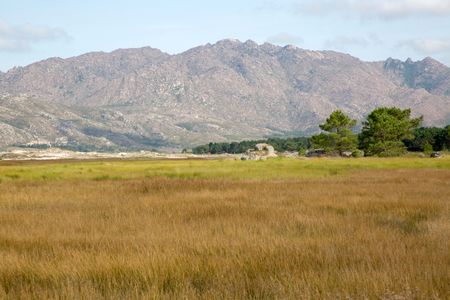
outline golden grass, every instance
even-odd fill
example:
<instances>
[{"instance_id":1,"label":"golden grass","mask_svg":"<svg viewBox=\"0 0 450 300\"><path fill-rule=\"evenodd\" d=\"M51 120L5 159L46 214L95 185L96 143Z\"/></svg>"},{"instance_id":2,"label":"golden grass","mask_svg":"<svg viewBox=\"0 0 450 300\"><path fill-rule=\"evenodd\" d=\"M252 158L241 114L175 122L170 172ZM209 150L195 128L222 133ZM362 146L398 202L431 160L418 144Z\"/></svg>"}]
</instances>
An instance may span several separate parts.
<instances>
[{"instance_id":1,"label":"golden grass","mask_svg":"<svg viewBox=\"0 0 450 300\"><path fill-rule=\"evenodd\" d=\"M151 162L99 162L21 163L0 167L0 298L23 299L50 298L105 299L143 298L266 299L344 299L446 299L450 298L450 174L447 160L409 159L374 160L277 160L265 162L203 161ZM58 176L41 177L56 171Z\"/></svg>"}]
</instances>

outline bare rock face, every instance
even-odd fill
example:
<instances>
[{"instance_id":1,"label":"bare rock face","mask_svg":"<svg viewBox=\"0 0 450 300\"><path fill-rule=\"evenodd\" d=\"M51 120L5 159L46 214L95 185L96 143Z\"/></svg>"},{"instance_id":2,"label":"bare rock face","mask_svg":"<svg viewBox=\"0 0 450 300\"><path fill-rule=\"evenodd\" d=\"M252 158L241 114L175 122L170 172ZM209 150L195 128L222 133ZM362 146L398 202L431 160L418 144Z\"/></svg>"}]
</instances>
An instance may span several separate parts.
<instances>
[{"instance_id":1,"label":"bare rock face","mask_svg":"<svg viewBox=\"0 0 450 300\"><path fill-rule=\"evenodd\" d=\"M66 59L52 58L23 67L15 68L0 74L0 143L0 147L41 143L79 149L111 150L118 149L179 149L213 141L218 142L281 135L311 134L318 130L318 125L335 109L341 109L360 121L373 109L380 106L395 106L412 109L415 115L423 114L427 125L443 126L450 122L450 68L430 58L418 62L389 59L384 62L364 62L349 55L330 51L310 51L291 46L279 47L267 43L260 45L252 41L224 40L216 43L197 47L177 55L170 55L149 47L137 49L122 49L107 53L97 52Z\"/></svg>"},{"instance_id":2,"label":"bare rock face","mask_svg":"<svg viewBox=\"0 0 450 300\"><path fill-rule=\"evenodd\" d=\"M430 57L426 57L424 60L415 62L408 58L405 62L390 58L384 63L384 69L391 77L399 83L414 89L424 89L428 92L435 95L448 96L450 95L450 69L444 65Z\"/></svg>"}]
</instances>

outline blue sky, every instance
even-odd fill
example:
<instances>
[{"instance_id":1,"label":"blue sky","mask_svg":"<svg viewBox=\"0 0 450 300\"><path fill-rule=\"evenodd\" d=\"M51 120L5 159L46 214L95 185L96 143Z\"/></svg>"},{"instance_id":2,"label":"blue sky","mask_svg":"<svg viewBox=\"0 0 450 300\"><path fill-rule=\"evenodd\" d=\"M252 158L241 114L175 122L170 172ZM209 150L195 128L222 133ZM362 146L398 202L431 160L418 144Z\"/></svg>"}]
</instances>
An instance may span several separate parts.
<instances>
[{"instance_id":1,"label":"blue sky","mask_svg":"<svg viewBox=\"0 0 450 300\"><path fill-rule=\"evenodd\" d=\"M110 0L0 0L0 70L5 71L14 66L22 66L50 57L69 57L92 51L109 51L120 48L151 46L169 53L178 53L193 47L226 38L251 39L259 43L268 41L279 45L292 44L302 48L317 50L335 50L351 54L364 60L383 60L389 57L404 59L410 57L416 60L431 56L450 66L450 0L259 0L232 0L224 1L184 0L149 1L137 0L118 1Z\"/></svg>"}]
</instances>

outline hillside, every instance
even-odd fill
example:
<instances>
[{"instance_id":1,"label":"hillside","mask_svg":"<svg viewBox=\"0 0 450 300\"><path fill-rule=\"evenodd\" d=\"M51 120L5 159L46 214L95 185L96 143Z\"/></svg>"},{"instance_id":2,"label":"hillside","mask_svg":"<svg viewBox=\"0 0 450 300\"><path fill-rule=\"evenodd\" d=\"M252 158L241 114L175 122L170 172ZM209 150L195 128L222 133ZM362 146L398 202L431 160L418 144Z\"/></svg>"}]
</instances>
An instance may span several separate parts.
<instances>
[{"instance_id":1,"label":"hillside","mask_svg":"<svg viewBox=\"0 0 450 300\"><path fill-rule=\"evenodd\" d=\"M382 62L365 62L349 55L330 51L312 51L300 49L293 46L279 47L267 43L259 45L251 41L224 40L198 47L176 55L170 55L149 47L137 49L122 49L107 53L97 52L66 59L52 58L23 67L18 67L0 75L0 147L16 144L47 143L77 149L171 149L191 146L212 141L227 141L278 135L309 134L317 131L317 126L333 110L339 108L361 121L370 110L380 106L410 107L416 115L423 114L427 125L445 126L450 120L450 68L431 58L416 62L409 60L404 62L390 58Z\"/></svg>"}]
</instances>

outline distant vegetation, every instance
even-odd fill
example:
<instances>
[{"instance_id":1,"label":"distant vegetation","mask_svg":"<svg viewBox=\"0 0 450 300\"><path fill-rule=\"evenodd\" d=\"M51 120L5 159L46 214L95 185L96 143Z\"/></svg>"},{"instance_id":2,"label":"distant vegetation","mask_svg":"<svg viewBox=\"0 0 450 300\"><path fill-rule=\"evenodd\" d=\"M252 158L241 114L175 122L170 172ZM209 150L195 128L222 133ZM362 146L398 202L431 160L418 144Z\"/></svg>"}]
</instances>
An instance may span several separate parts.
<instances>
[{"instance_id":1,"label":"distant vegetation","mask_svg":"<svg viewBox=\"0 0 450 300\"><path fill-rule=\"evenodd\" d=\"M306 149L310 148L310 138L306 137L297 137L295 138L272 138L257 140L253 140L237 142L227 143L211 143L193 148L192 150L194 154L205 154L207 153L214 154L231 153L229 154L245 153L249 149L253 149L257 143L267 143L273 146L275 150L280 152L289 151L298 151L301 149Z\"/></svg>"},{"instance_id":2,"label":"distant vegetation","mask_svg":"<svg viewBox=\"0 0 450 300\"><path fill-rule=\"evenodd\" d=\"M423 127L415 129L412 133L414 138L410 139L406 139L403 141L408 151L440 151L450 149L450 124L444 128L432 127Z\"/></svg>"},{"instance_id":3,"label":"distant vegetation","mask_svg":"<svg viewBox=\"0 0 450 300\"><path fill-rule=\"evenodd\" d=\"M363 123L362 131L358 134L353 131L357 121L350 118L339 110L333 112L325 122L318 127L324 132L310 137L284 138L272 138L261 140L246 141L227 143L211 143L193 148L193 154L201 154L244 153L249 149L253 149L257 143L267 143L272 145L277 152L292 151L298 151L301 155L307 150L320 149L329 155L341 155L346 152L352 153L356 158L363 155L370 156L398 156L403 154L407 151L419 151L430 152L450 149L450 124L444 128L430 127L419 127L423 120L423 117L411 118L411 109L404 110L394 107L380 107L371 112Z\"/></svg>"}]
</instances>

